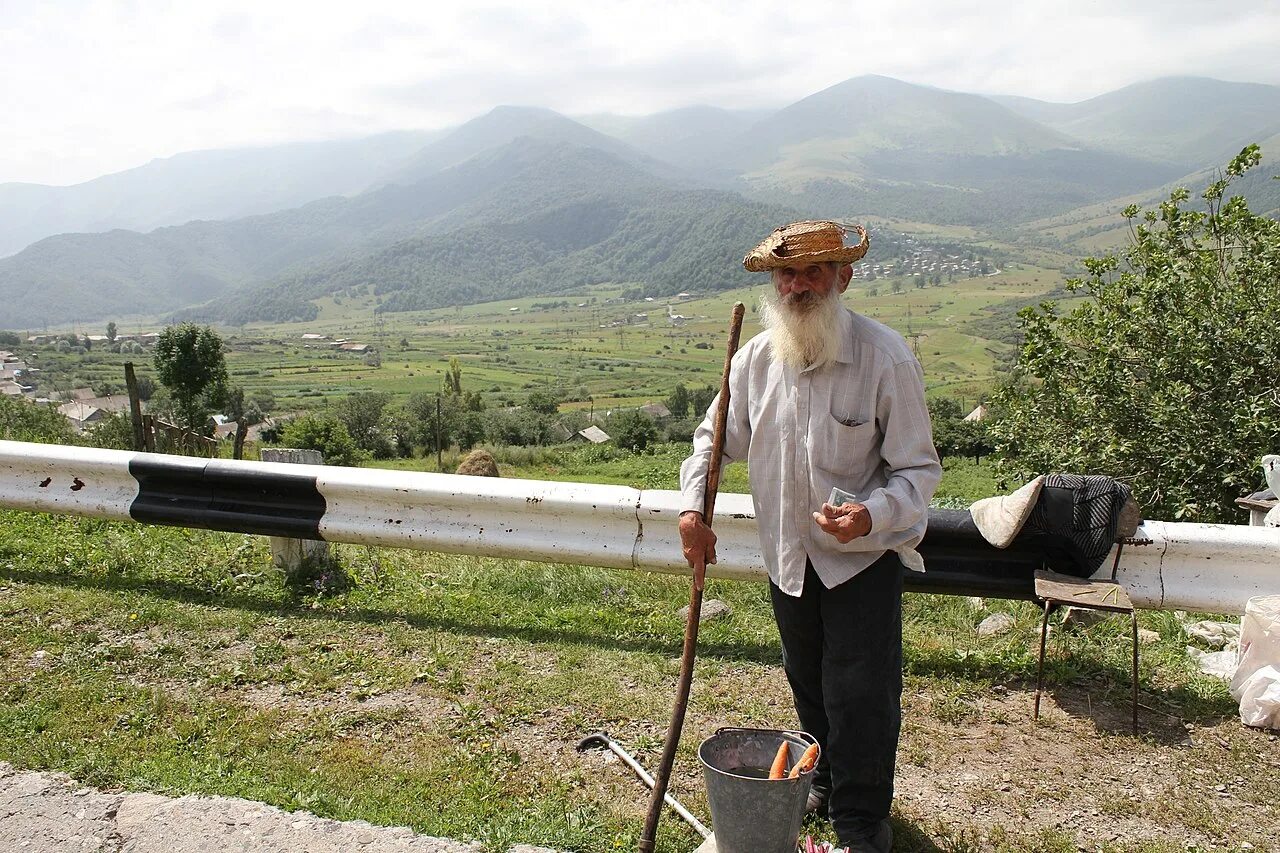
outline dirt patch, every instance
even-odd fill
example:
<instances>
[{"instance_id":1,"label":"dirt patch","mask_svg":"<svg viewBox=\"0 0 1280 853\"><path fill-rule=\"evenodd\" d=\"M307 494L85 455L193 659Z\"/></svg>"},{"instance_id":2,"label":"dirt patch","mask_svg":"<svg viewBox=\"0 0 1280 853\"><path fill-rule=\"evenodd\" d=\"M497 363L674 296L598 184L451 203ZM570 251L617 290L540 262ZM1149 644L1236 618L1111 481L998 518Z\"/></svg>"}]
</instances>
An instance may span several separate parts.
<instances>
[{"instance_id":1,"label":"dirt patch","mask_svg":"<svg viewBox=\"0 0 1280 853\"><path fill-rule=\"evenodd\" d=\"M1092 700L1084 690L1060 689L1044 696L1040 723L1032 720L1033 690L1017 689L976 698L968 721L952 726L919 712L931 697L918 695L906 703L898 767L897 810L927 836L930 827L957 838L967 833L985 847L1010 836L1056 832L1088 850L1105 843L1125 847L1155 840L1180 848L1251 844L1266 850L1280 834L1280 812L1274 804L1280 749L1274 735L1245 728L1232 718L1201 727L1143 709L1138 738L1129 735L1129 703Z\"/></svg>"},{"instance_id":2,"label":"dirt patch","mask_svg":"<svg viewBox=\"0 0 1280 853\"><path fill-rule=\"evenodd\" d=\"M235 693L240 700L253 707L266 710L280 710L307 713L406 711L425 722L438 720L450 713L451 703L418 687L409 687L367 697L346 693L303 695L287 692L283 685L271 683L257 685Z\"/></svg>"}]
</instances>

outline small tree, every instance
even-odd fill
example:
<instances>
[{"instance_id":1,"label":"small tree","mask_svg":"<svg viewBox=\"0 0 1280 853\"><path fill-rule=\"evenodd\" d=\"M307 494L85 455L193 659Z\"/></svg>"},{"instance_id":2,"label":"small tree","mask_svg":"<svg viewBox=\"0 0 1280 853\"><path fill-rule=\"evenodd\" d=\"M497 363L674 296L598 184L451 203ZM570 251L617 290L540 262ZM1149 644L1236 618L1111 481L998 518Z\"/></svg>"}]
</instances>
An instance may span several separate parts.
<instances>
[{"instance_id":1,"label":"small tree","mask_svg":"<svg viewBox=\"0 0 1280 853\"><path fill-rule=\"evenodd\" d=\"M224 395L224 413L232 420L249 425L255 425L263 422L266 417L266 413L258 407L253 397L247 400L243 387L233 384Z\"/></svg>"},{"instance_id":2,"label":"small tree","mask_svg":"<svg viewBox=\"0 0 1280 853\"><path fill-rule=\"evenodd\" d=\"M383 418L384 412L391 399L390 394L383 392L352 393L336 404L334 413L346 428L348 433L360 449L380 459L389 458L396 454L390 431L384 428Z\"/></svg>"},{"instance_id":3,"label":"small tree","mask_svg":"<svg viewBox=\"0 0 1280 853\"><path fill-rule=\"evenodd\" d=\"M692 416L701 420L707 412L718 391L711 384L700 388L690 389L690 407Z\"/></svg>"},{"instance_id":4,"label":"small tree","mask_svg":"<svg viewBox=\"0 0 1280 853\"><path fill-rule=\"evenodd\" d=\"M1004 412L993 427L999 447L1013 458L1020 475L1050 471L1106 474L1127 480L1149 517L1228 522L1238 515L1233 499L1257 487L1259 456L1274 449L1280 421L1280 223L1250 211L1243 197L1224 198L1229 183L1260 162L1258 146L1248 146L1203 193L1206 211L1187 210L1188 190L1178 188L1158 209L1141 214L1135 205L1123 211L1131 227L1132 243L1122 254L1086 260L1087 278L1068 280L1070 290L1085 292L1088 300L1064 316L1051 301L1020 313L1025 334L1014 381L998 391L995 401Z\"/></svg>"},{"instance_id":5,"label":"small tree","mask_svg":"<svg viewBox=\"0 0 1280 853\"><path fill-rule=\"evenodd\" d=\"M628 409L619 413L612 419L609 430L617 446L639 452L644 450L657 439L658 432L657 425L647 414L637 409Z\"/></svg>"},{"instance_id":6,"label":"small tree","mask_svg":"<svg viewBox=\"0 0 1280 853\"><path fill-rule=\"evenodd\" d=\"M549 416L557 414L559 407L559 402L552 393L544 391L532 391L527 398L527 406L536 413Z\"/></svg>"},{"instance_id":7,"label":"small tree","mask_svg":"<svg viewBox=\"0 0 1280 853\"><path fill-rule=\"evenodd\" d=\"M667 399L666 404L673 417L678 418L684 418L688 416L690 405L690 395L688 389L681 383L677 383L674 388L671 396Z\"/></svg>"},{"instance_id":8,"label":"small tree","mask_svg":"<svg viewBox=\"0 0 1280 853\"><path fill-rule=\"evenodd\" d=\"M327 465L357 466L367 458L360 450L342 422L330 414L317 415L308 414L291 421L283 429L280 440L285 446L320 451Z\"/></svg>"},{"instance_id":9,"label":"small tree","mask_svg":"<svg viewBox=\"0 0 1280 853\"><path fill-rule=\"evenodd\" d=\"M192 432L202 431L205 427L209 413L220 406L225 390L227 375L220 337L211 328L184 323L177 326L167 327L161 334L155 346L154 362L159 380L168 390L180 425Z\"/></svg>"},{"instance_id":10,"label":"small tree","mask_svg":"<svg viewBox=\"0 0 1280 853\"><path fill-rule=\"evenodd\" d=\"M461 375L461 368L459 359L455 356L451 356L449 360L449 368L444 378L443 389L446 394L459 395L462 393Z\"/></svg>"},{"instance_id":11,"label":"small tree","mask_svg":"<svg viewBox=\"0 0 1280 853\"><path fill-rule=\"evenodd\" d=\"M106 335L108 342L114 344L117 338L117 324L113 321L107 323L106 331Z\"/></svg>"},{"instance_id":12,"label":"small tree","mask_svg":"<svg viewBox=\"0 0 1280 853\"><path fill-rule=\"evenodd\" d=\"M276 409L276 399L273 392L269 389L260 389L250 394L249 399L251 405L255 407L264 415L268 415Z\"/></svg>"}]
</instances>

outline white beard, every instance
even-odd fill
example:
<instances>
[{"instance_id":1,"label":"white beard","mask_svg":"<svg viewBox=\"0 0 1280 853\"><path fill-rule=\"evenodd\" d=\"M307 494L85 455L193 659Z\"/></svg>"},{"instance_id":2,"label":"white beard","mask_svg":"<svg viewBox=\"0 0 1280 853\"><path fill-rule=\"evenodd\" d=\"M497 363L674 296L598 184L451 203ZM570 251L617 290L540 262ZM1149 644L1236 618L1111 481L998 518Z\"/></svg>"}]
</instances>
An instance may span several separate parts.
<instances>
[{"instance_id":1,"label":"white beard","mask_svg":"<svg viewBox=\"0 0 1280 853\"><path fill-rule=\"evenodd\" d=\"M811 290L802 298L781 298L772 292L765 295L760 312L760 322L770 333L770 347L774 359L797 370L812 366L818 369L835 360L839 350L837 332L841 307L839 290L833 286L826 297L814 297Z\"/></svg>"}]
</instances>

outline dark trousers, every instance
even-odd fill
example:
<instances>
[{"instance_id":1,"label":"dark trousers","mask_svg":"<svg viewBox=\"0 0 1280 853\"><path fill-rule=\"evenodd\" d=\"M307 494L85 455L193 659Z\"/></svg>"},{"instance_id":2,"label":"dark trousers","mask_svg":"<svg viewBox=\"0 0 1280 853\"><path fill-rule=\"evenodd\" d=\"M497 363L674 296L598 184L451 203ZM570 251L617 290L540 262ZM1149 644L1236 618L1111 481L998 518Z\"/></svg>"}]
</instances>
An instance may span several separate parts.
<instances>
[{"instance_id":1,"label":"dark trousers","mask_svg":"<svg viewBox=\"0 0 1280 853\"><path fill-rule=\"evenodd\" d=\"M826 589L810 564L807 568L802 596L793 598L770 584L773 609L781 637L784 666L802 727L817 739L822 749L814 784L829 788L829 817L842 842L872 830L889 815L901 719L902 665L901 613L902 567L897 555L891 551L854 577L833 589Z\"/></svg>"}]
</instances>

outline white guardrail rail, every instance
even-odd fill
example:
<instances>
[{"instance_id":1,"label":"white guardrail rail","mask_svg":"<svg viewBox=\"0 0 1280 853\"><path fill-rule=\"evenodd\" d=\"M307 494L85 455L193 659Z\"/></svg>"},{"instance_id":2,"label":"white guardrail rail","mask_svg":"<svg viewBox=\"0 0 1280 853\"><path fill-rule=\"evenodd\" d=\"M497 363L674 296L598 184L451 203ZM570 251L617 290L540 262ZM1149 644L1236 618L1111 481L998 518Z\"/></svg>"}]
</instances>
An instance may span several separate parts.
<instances>
[{"instance_id":1,"label":"white guardrail rail","mask_svg":"<svg viewBox=\"0 0 1280 853\"><path fill-rule=\"evenodd\" d=\"M442 552L687 574L677 531L679 493L615 486L183 457L0 440L0 508ZM1280 593L1280 528L1145 521L1123 552L1118 577L1137 607L1239 613L1250 596ZM905 574L908 590L1031 599L1032 573L1041 563L1035 549L1018 543L999 551L983 540L965 511L931 510L929 532L920 548L928 571ZM715 512L719 562L708 571L712 577L759 581L766 577L750 495L720 494ZM1098 573L1110 574L1110 557Z\"/></svg>"}]
</instances>

